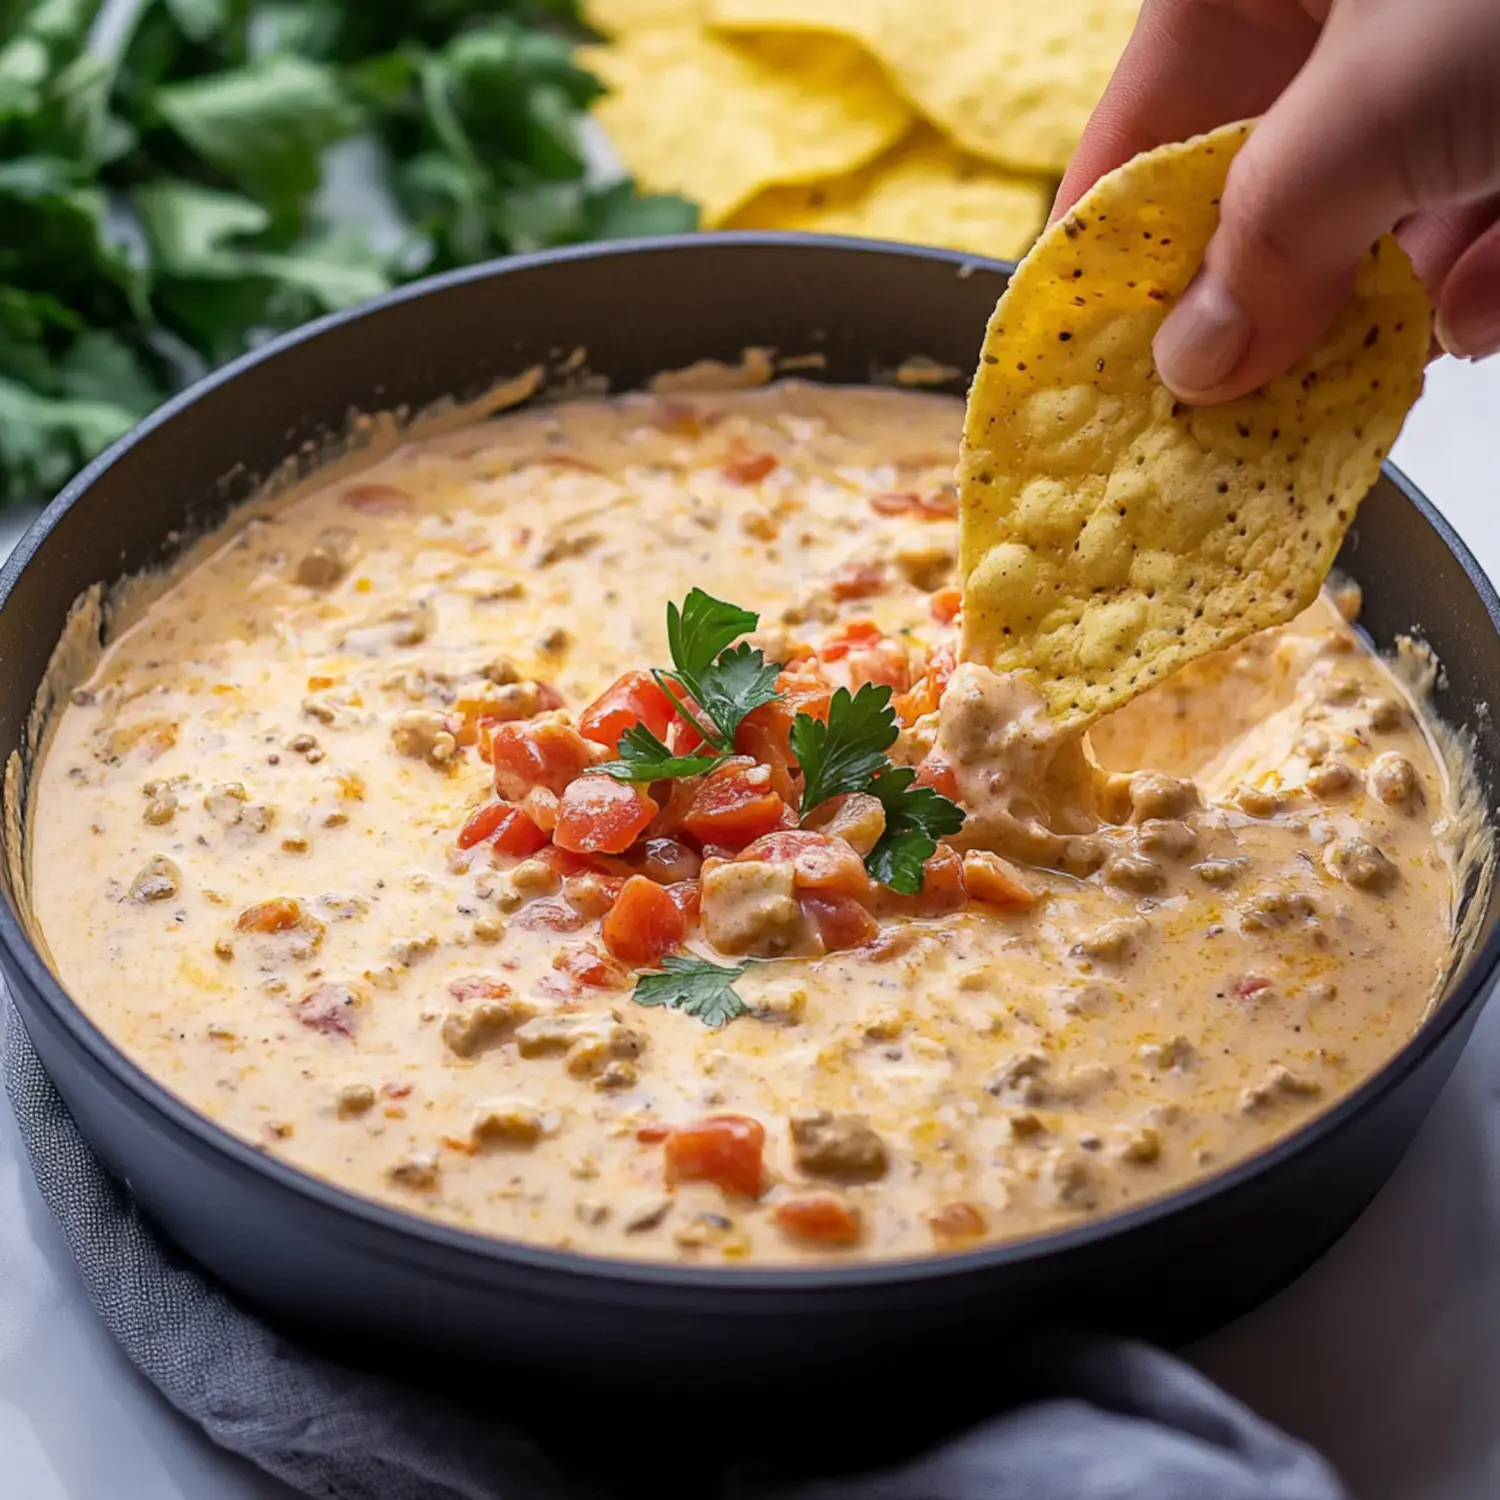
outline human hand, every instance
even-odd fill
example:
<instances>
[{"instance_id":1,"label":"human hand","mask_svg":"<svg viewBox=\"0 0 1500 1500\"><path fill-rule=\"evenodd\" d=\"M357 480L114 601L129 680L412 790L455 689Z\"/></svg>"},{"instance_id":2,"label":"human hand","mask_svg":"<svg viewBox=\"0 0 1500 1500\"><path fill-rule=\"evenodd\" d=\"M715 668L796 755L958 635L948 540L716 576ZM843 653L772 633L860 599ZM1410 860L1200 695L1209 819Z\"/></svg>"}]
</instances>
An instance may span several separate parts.
<instances>
[{"instance_id":1,"label":"human hand","mask_svg":"<svg viewBox=\"0 0 1500 1500\"><path fill-rule=\"evenodd\" d=\"M1349 295L1356 260L1378 236L1394 227L1434 300L1439 345L1459 357L1477 358L1500 350L1500 0L1145 0L1138 26L1062 183L1053 217L1068 209L1099 176L1146 149L1246 117L1263 116L1230 169L1219 224L1200 273L1158 331L1154 347L1161 379L1184 400L1207 404L1241 395L1282 372L1313 347Z\"/></svg>"}]
</instances>

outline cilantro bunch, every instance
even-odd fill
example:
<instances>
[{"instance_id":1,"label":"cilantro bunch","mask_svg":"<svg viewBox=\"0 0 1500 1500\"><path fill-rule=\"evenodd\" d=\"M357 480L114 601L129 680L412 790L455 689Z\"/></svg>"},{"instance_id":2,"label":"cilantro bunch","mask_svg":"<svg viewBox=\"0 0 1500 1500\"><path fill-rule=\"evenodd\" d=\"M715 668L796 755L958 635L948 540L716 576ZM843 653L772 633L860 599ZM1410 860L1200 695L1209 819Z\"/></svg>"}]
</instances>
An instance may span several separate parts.
<instances>
[{"instance_id":1,"label":"cilantro bunch","mask_svg":"<svg viewBox=\"0 0 1500 1500\"><path fill-rule=\"evenodd\" d=\"M638 196L627 181L601 186L589 176L580 125L600 85L572 62L575 0L138 0L132 9L100 0L0 0L0 504L39 502L173 390L262 337L377 294L395 283L490 256L591 239L692 228L696 212L682 200ZM380 226L339 197L340 163L372 181Z\"/></svg>"}]
</instances>

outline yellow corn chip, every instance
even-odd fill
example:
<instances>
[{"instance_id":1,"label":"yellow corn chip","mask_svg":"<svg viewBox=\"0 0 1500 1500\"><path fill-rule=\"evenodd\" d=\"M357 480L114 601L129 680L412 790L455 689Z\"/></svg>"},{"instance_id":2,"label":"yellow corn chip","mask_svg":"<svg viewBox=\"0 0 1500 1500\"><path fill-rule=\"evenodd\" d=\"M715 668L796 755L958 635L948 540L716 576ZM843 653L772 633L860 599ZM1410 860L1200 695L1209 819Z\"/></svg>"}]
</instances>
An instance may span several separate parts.
<instances>
[{"instance_id":1,"label":"yellow corn chip","mask_svg":"<svg viewBox=\"0 0 1500 1500\"><path fill-rule=\"evenodd\" d=\"M1052 196L1051 180L1014 175L958 151L923 127L892 152L859 171L826 182L764 190L726 221L725 228L794 230L904 241L1005 258L1020 256L1032 244L1044 221Z\"/></svg>"},{"instance_id":2,"label":"yellow corn chip","mask_svg":"<svg viewBox=\"0 0 1500 1500\"><path fill-rule=\"evenodd\" d=\"M1141 0L708 0L713 24L734 32L794 31L828 33L858 44L881 63L915 108L961 148L1016 170L1061 175L1129 37Z\"/></svg>"},{"instance_id":3,"label":"yellow corn chip","mask_svg":"<svg viewBox=\"0 0 1500 1500\"><path fill-rule=\"evenodd\" d=\"M1067 216L1050 226L1016 273L990 321L968 405L959 470L966 655L996 668L1033 676L1058 721L1086 724L1196 658L1289 618L1312 601L1423 380L1431 313L1406 254L1387 236L1360 261L1352 298L1314 351L1288 373L1241 400L1199 409L1178 404L1156 375L1151 339L1203 259L1229 165L1252 127L1244 123L1142 155L1101 180Z\"/></svg>"},{"instance_id":4,"label":"yellow corn chip","mask_svg":"<svg viewBox=\"0 0 1500 1500\"><path fill-rule=\"evenodd\" d=\"M715 227L758 192L771 185L804 182L851 172L887 149L907 130L909 111L868 56L836 38L775 39L746 49L686 27L657 27L623 36L616 45L585 49L580 58L612 92L596 106L596 116L631 173L648 190L681 193L700 204L705 227Z\"/></svg>"}]
</instances>

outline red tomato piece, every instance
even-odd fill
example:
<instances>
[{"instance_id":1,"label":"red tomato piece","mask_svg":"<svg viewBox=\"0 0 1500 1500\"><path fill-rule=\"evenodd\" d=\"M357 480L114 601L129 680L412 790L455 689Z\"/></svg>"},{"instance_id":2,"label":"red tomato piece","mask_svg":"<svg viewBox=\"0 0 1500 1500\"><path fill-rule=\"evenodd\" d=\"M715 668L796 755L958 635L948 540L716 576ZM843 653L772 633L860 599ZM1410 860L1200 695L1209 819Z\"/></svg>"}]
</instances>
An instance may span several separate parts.
<instances>
[{"instance_id":1,"label":"red tomato piece","mask_svg":"<svg viewBox=\"0 0 1500 1500\"><path fill-rule=\"evenodd\" d=\"M583 737L615 751L622 734L637 724L642 724L659 739L664 737L675 715L671 702L649 673L644 671L630 671L618 678L580 717L578 727Z\"/></svg>"},{"instance_id":2,"label":"red tomato piece","mask_svg":"<svg viewBox=\"0 0 1500 1500\"><path fill-rule=\"evenodd\" d=\"M340 503L363 514L381 516L401 514L409 509L411 496L405 491L391 484L355 484L343 492Z\"/></svg>"},{"instance_id":3,"label":"red tomato piece","mask_svg":"<svg viewBox=\"0 0 1500 1500\"><path fill-rule=\"evenodd\" d=\"M916 896L908 899L914 903L917 915L928 916L940 915L961 909L968 899L962 856L948 845L939 844L936 852L924 864L923 890Z\"/></svg>"},{"instance_id":4,"label":"red tomato piece","mask_svg":"<svg viewBox=\"0 0 1500 1500\"><path fill-rule=\"evenodd\" d=\"M646 1144L659 1144L665 1141L671 1134L671 1127L663 1123L652 1123L637 1127L636 1134L637 1141Z\"/></svg>"},{"instance_id":5,"label":"red tomato piece","mask_svg":"<svg viewBox=\"0 0 1500 1500\"><path fill-rule=\"evenodd\" d=\"M919 496L916 508L918 514L927 519L956 519L959 511L956 485L946 484L925 495Z\"/></svg>"},{"instance_id":6,"label":"red tomato piece","mask_svg":"<svg viewBox=\"0 0 1500 1500\"><path fill-rule=\"evenodd\" d=\"M701 841L740 848L778 827L787 805L775 791L771 768L736 759L724 763L699 781L682 822L688 832Z\"/></svg>"},{"instance_id":7,"label":"red tomato piece","mask_svg":"<svg viewBox=\"0 0 1500 1500\"><path fill-rule=\"evenodd\" d=\"M932 592L929 601L929 609L932 617L936 622L944 624L952 623L959 613L962 605L962 590L957 587L943 587Z\"/></svg>"},{"instance_id":8,"label":"red tomato piece","mask_svg":"<svg viewBox=\"0 0 1500 1500\"><path fill-rule=\"evenodd\" d=\"M815 923L825 950L832 952L859 948L874 940L879 932L878 924L862 904L853 897L839 892L819 892L804 893L799 899L802 909Z\"/></svg>"},{"instance_id":9,"label":"red tomato piece","mask_svg":"<svg viewBox=\"0 0 1500 1500\"><path fill-rule=\"evenodd\" d=\"M669 896L678 907L683 916L685 923L690 923L698 917L701 905L701 882L695 879L673 883L664 888Z\"/></svg>"},{"instance_id":10,"label":"red tomato piece","mask_svg":"<svg viewBox=\"0 0 1500 1500\"><path fill-rule=\"evenodd\" d=\"M626 988L631 978L621 965L588 943L563 949L555 956L552 965L554 970L566 975L584 987L609 990Z\"/></svg>"},{"instance_id":11,"label":"red tomato piece","mask_svg":"<svg viewBox=\"0 0 1500 1500\"><path fill-rule=\"evenodd\" d=\"M616 958L633 965L650 965L679 946L686 934L686 918L669 891L644 876L633 876L624 886L617 901L604 918L602 932L604 943Z\"/></svg>"},{"instance_id":12,"label":"red tomato piece","mask_svg":"<svg viewBox=\"0 0 1500 1500\"><path fill-rule=\"evenodd\" d=\"M708 1181L718 1186L725 1192L756 1198L764 1188L763 1152L765 1128L754 1118L737 1115L711 1116L675 1129L665 1142L664 1159L668 1185L686 1181Z\"/></svg>"},{"instance_id":13,"label":"red tomato piece","mask_svg":"<svg viewBox=\"0 0 1500 1500\"><path fill-rule=\"evenodd\" d=\"M622 853L640 837L658 811L658 805L640 788L605 775L591 775L573 780L563 793L553 838L558 846L578 852Z\"/></svg>"},{"instance_id":14,"label":"red tomato piece","mask_svg":"<svg viewBox=\"0 0 1500 1500\"><path fill-rule=\"evenodd\" d=\"M761 860L773 863L790 863L794 869L794 881L799 888L835 891L855 896L866 895L871 885L862 859L845 840L813 831L791 829L772 833L755 840L736 857L741 860Z\"/></svg>"},{"instance_id":15,"label":"red tomato piece","mask_svg":"<svg viewBox=\"0 0 1500 1500\"><path fill-rule=\"evenodd\" d=\"M493 846L498 853L520 859L528 858L547 845L550 836L542 829L519 807L508 808L509 815L493 836Z\"/></svg>"},{"instance_id":16,"label":"red tomato piece","mask_svg":"<svg viewBox=\"0 0 1500 1500\"><path fill-rule=\"evenodd\" d=\"M576 910L591 919L602 918L613 906L625 883L625 879L593 869L566 876L563 887L564 898Z\"/></svg>"},{"instance_id":17,"label":"red tomato piece","mask_svg":"<svg viewBox=\"0 0 1500 1500\"><path fill-rule=\"evenodd\" d=\"M559 801L557 794L544 787L536 787L524 797L521 805L523 812L544 832L550 834L555 827L558 813Z\"/></svg>"},{"instance_id":18,"label":"red tomato piece","mask_svg":"<svg viewBox=\"0 0 1500 1500\"><path fill-rule=\"evenodd\" d=\"M927 785L951 800L958 800L959 791L956 773L952 765L944 758L930 753L919 765L915 784Z\"/></svg>"},{"instance_id":19,"label":"red tomato piece","mask_svg":"<svg viewBox=\"0 0 1500 1500\"><path fill-rule=\"evenodd\" d=\"M916 510L921 504L921 496L912 490L903 492L886 492L873 495L870 499L871 508L879 514L890 516L901 515Z\"/></svg>"},{"instance_id":20,"label":"red tomato piece","mask_svg":"<svg viewBox=\"0 0 1500 1500\"><path fill-rule=\"evenodd\" d=\"M778 1226L788 1236L808 1243L830 1247L848 1247L857 1244L861 1237L861 1218L858 1210L831 1194L813 1193L790 1199L776 1205L773 1215Z\"/></svg>"},{"instance_id":21,"label":"red tomato piece","mask_svg":"<svg viewBox=\"0 0 1500 1500\"><path fill-rule=\"evenodd\" d=\"M824 662L838 661L848 655L851 649L867 646L882 638L882 632L872 620L856 620L848 622L823 640L817 649L817 657Z\"/></svg>"},{"instance_id":22,"label":"red tomato piece","mask_svg":"<svg viewBox=\"0 0 1500 1500\"><path fill-rule=\"evenodd\" d=\"M757 483L769 475L779 465L775 455L768 453L744 454L733 457L725 463L721 471L725 479L736 485L748 485Z\"/></svg>"},{"instance_id":23,"label":"red tomato piece","mask_svg":"<svg viewBox=\"0 0 1500 1500\"><path fill-rule=\"evenodd\" d=\"M910 684L908 653L906 648L895 640L881 640L868 648L852 650L847 657L851 691L857 692L860 687L866 684L889 687L896 691L905 691Z\"/></svg>"},{"instance_id":24,"label":"red tomato piece","mask_svg":"<svg viewBox=\"0 0 1500 1500\"><path fill-rule=\"evenodd\" d=\"M577 932L587 924L588 919L572 907L561 901L548 899L533 901L523 906L511 920L517 926L525 929L555 932Z\"/></svg>"},{"instance_id":25,"label":"red tomato piece","mask_svg":"<svg viewBox=\"0 0 1500 1500\"><path fill-rule=\"evenodd\" d=\"M630 865L615 857L599 853L583 853L559 848L554 844L539 852L537 857L562 878L593 873L600 873L616 877L621 883L634 872Z\"/></svg>"},{"instance_id":26,"label":"red tomato piece","mask_svg":"<svg viewBox=\"0 0 1500 1500\"><path fill-rule=\"evenodd\" d=\"M459 849L468 849L493 835L512 811L510 804L498 801L482 806L470 815L458 833L456 842Z\"/></svg>"},{"instance_id":27,"label":"red tomato piece","mask_svg":"<svg viewBox=\"0 0 1500 1500\"><path fill-rule=\"evenodd\" d=\"M834 600L842 601L872 597L884 591L887 579L887 568L881 563L851 561L838 568L830 580L830 592Z\"/></svg>"},{"instance_id":28,"label":"red tomato piece","mask_svg":"<svg viewBox=\"0 0 1500 1500\"><path fill-rule=\"evenodd\" d=\"M511 995L511 987L505 983L486 976L470 975L450 981L447 987L449 994L460 1002L475 999L496 999Z\"/></svg>"},{"instance_id":29,"label":"red tomato piece","mask_svg":"<svg viewBox=\"0 0 1500 1500\"><path fill-rule=\"evenodd\" d=\"M593 765L597 749L570 726L553 722L510 722L497 725L491 735L490 749L497 793L508 800L519 801L539 785L560 796L570 783Z\"/></svg>"}]
</instances>

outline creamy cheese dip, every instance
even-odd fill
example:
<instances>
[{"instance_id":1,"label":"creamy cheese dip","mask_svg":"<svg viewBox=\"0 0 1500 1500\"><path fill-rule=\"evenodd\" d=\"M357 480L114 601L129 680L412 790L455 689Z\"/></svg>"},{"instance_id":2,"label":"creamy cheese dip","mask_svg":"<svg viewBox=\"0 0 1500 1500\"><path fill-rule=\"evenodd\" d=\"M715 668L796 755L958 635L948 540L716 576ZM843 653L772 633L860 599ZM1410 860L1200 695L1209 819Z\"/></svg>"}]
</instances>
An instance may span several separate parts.
<instances>
[{"instance_id":1,"label":"creamy cheese dip","mask_svg":"<svg viewBox=\"0 0 1500 1500\"><path fill-rule=\"evenodd\" d=\"M1451 946L1456 886L1446 839L1454 796L1410 698L1350 627L1357 594L1328 595L1296 622L1196 665L1077 739L1060 738L1022 685L954 661L957 523L951 478L963 408L942 396L785 383L764 390L595 400L529 409L396 451L361 474L229 523L115 640L59 718L33 796L33 911L62 982L110 1038L196 1109L268 1152L364 1195L486 1234L603 1254L735 1264L917 1255L1066 1226L1167 1192L1259 1150L1338 1098L1390 1057L1422 1022ZM668 662L664 608L696 586L761 614L757 641L813 704L834 685L889 684L904 728L890 755L966 806L969 819L913 898L869 888L859 863L875 832L861 803L824 811L827 884L772 851L734 858L762 827L693 822L692 788L653 787L657 817L624 854L571 857L547 843L563 782L612 752L571 727L620 675ZM689 953L749 967L735 985L750 1011L724 1027L631 1000L636 964L608 919L630 875L670 891ZM761 798L789 793L786 766L746 765ZM496 781L532 820L493 828ZM546 749L535 777L515 755Z\"/></svg>"}]
</instances>

